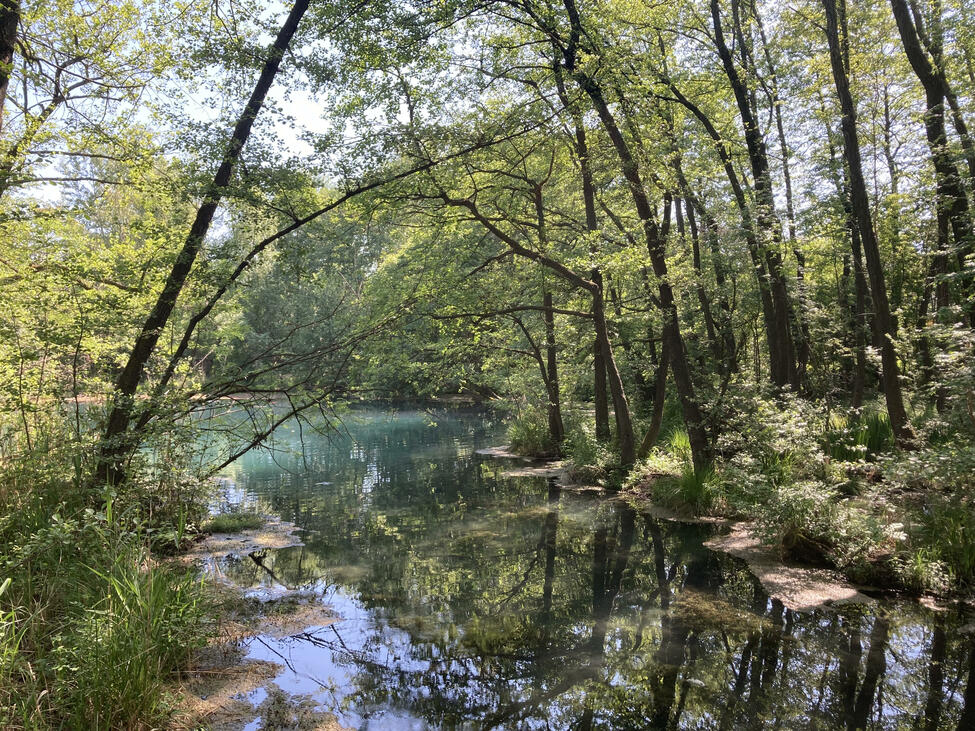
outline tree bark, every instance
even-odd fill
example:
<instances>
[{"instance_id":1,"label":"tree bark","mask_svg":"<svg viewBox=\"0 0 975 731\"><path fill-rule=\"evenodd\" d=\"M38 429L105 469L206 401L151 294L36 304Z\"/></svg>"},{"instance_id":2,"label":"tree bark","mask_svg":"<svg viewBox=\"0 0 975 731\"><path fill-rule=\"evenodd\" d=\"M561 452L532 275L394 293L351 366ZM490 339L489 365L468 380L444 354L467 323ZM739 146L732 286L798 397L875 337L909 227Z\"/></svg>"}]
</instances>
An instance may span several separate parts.
<instances>
[{"instance_id":1,"label":"tree bark","mask_svg":"<svg viewBox=\"0 0 975 731\"><path fill-rule=\"evenodd\" d=\"M3 128L3 114L13 63L15 44L21 11L19 0L0 0L0 133Z\"/></svg>"},{"instance_id":2,"label":"tree bark","mask_svg":"<svg viewBox=\"0 0 975 731\"><path fill-rule=\"evenodd\" d=\"M571 27L571 39L563 54L565 66L582 91L587 94L620 159L622 173L627 183L638 215L641 221L653 270L658 280L658 299L663 318L663 337L670 349L671 367L690 441L694 466L699 470L711 463L711 447L705 430L703 417L697 400L678 319L675 300L669 280L664 248L636 159L622 134L600 86L595 79L576 67L577 44L582 35L582 25L574 0L564 0ZM630 454L635 458L635 448Z\"/></svg>"},{"instance_id":3,"label":"tree bark","mask_svg":"<svg viewBox=\"0 0 975 731\"><path fill-rule=\"evenodd\" d=\"M925 130L936 180L936 204L939 223L939 243L937 256L946 258L939 266L941 276L948 273L948 245L946 238L945 221L950 225L960 270L964 270L966 257L973 251L973 228L967 195L962 184L962 176L950 154L945 119L945 92L948 87L943 75L929 60L921 43L920 34L905 0L891 0L891 5L907 57L925 91ZM971 283L963 281L963 301L967 299ZM975 327L975 313L970 312L971 324Z\"/></svg>"},{"instance_id":4,"label":"tree bark","mask_svg":"<svg viewBox=\"0 0 975 731\"><path fill-rule=\"evenodd\" d=\"M564 428L561 409L559 380L557 362L557 349L555 331L552 294L549 290L544 292L544 314L546 337L546 363L547 377L546 381L548 400L548 420L551 437L560 457L562 443L564 439Z\"/></svg>"},{"instance_id":5,"label":"tree bark","mask_svg":"<svg viewBox=\"0 0 975 731\"><path fill-rule=\"evenodd\" d=\"M745 81L739 73L724 37L719 4L718 0L710 0L715 45L735 97L743 127L745 141L752 173L758 235L762 237L769 236L770 242L760 240L760 248L768 274L774 309L772 313L774 326L774 348L770 356L773 383L779 386L791 385L798 389L798 375L793 337L790 323L792 307L788 292L780 250L782 241L781 226L775 211L767 149L756 118L754 104ZM747 44L742 44L743 36L738 41L747 60ZM737 14L737 2L733 0L733 6Z\"/></svg>"}]
</instances>

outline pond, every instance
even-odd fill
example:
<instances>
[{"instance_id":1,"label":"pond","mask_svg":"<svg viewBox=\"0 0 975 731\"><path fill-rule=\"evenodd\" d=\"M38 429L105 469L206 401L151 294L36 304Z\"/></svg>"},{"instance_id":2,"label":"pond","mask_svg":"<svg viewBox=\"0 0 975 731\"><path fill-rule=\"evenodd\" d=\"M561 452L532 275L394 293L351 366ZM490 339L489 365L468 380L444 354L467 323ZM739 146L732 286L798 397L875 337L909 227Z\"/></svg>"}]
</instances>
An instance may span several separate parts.
<instances>
[{"instance_id":1,"label":"pond","mask_svg":"<svg viewBox=\"0 0 975 731\"><path fill-rule=\"evenodd\" d=\"M284 638L260 636L247 641L247 656L283 664L274 682L289 693L308 695L348 727L370 729L483 728L528 729L975 728L975 625L958 610L931 612L915 602L889 600L805 613L793 612L769 597L740 561L702 546L716 528L661 521L623 501L565 490L545 478L505 476L520 463L477 454L475 450L503 443L503 426L488 412L472 409L435 410L358 411L346 418L342 433L327 437L293 426L279 432L270 451L250 453L229 468L228 498L237 505L257 504L300 527L304 546L227 559L222 569L257 596L273 597L287 589L314 592L340 619Z\"/></svg>"}]
</instances>

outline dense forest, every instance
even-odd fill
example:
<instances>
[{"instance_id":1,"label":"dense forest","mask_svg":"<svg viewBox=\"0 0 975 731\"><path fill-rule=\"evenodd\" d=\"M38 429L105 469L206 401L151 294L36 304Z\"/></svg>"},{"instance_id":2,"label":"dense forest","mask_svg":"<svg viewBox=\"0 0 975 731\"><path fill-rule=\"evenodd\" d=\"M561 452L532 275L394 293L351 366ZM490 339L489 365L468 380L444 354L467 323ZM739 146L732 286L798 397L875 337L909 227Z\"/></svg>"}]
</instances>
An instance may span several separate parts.
<instances>
[{"instance_id":1,"label":"dense forest","mask_svg":"<svg viewBox=\"0 0 975 731\"><path fill-rule=\"evenodd\" d=\"M213 476L294 420L310 429L337 428L351 402L405 399L483 401L505 415L512 450L566 461L570 480L640 496L685 516L722 516L752 521L758 536L788 558L836 568L855 581L913 594L966 597L975 583L975 11L967 0L800 0L787 4L762 0L446 0L390 3L232 0L0 0L0 625L0 721L6 727L147 728L167 715L165 683L205 635L212 611L196 576L165 562L204 521ZM102 670L125 664L125 682Z\"/></svg>"}]
</instances>

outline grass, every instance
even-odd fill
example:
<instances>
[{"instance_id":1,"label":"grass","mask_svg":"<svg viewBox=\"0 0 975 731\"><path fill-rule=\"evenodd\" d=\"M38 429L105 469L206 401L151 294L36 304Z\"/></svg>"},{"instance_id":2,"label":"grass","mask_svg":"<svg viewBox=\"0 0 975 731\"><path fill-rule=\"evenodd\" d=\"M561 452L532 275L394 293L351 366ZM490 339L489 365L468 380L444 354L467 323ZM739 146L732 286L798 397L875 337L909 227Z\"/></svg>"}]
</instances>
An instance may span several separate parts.
<instances>
[{"instance_id":1,"label":"grass","mask_svg":"<svg viewBox=\"0 0 975 731\"><path fill-rule=\"evenodd\" d=\"M191 652L207 639L209 610L200 580L191 570L160 563L153 549L152 532L139 517L139 507L109 493L102 500L85 493L74 480L72 455L52 440L30 453L0 466L0 727L5 729L86 728L108 729L165 727L169 712L168 684L174 672L185 664Z\"/></svg>"},{"instance_id":2,"label":"grass","mask_svg":"<svg viewBox=\"0 0 975 731\"><path fill-rule=\"evenodd\" d=\"M661 476L655 479L652 490L653 500L667 507L689 511L695 515L705 515L711 512L717 504L720 493L713 469L695 470L691 465L686 465L677 476Z\"/></svg>"},{"instance_id":3,"label":"grass","mask_svg":"<svg viewBox=\"0 0 975 731\"><path fill-rule=\"evenodd\" d=\"M669 459L661 460L648 460L647 466L653 474L650 484L650 494L653 500L663 506L698 515L708 514L714 510L721 498L720 486L715 470L711 467L703 469L695 469L692 464L689 437L684 429L676 429L670 433L665 442L665 448ZM657 469L650 469L650 463L657 465Z\"/></svg>"},{"instance_id":4,"label":"grass","mask_svg":"<svg viewBox=\"0 0 975 731\"><path fill-rule=\"evenodd\" d=\"M916 538L922 543L924 554L932 561L937 561L946 567L951 580L959 585L970 588L975 585L975 513L970 505L963 502L955 503L937 502L932 504L921 514Z\"/></svg>"},{"instance_id":5,"label":"grass","mask_svg":"<svg viewBox=\"0 0 975 731\"><path fill-rule=\"evenodd\" d=\"M534 457L547 457L557 454L558 450L552 440L545 411L537 408L523 409L510 423L507 432L507 437L511 450L517 454Z\"/></svg>"},{"instance_id":6,"label":"grass","mask_svg":"<svg viewBox=\"0 0 975 731\"><path fill-rule=\"evenodd\" d=\"M889 417L885 411L869 411L858 415L848 416L834 413L830 416L825 448L827 452L832 458L848 461L855 461L866 458L871 459L894 446L894 437Z\"/></svg>"},{"instance_id":7,"label":"grass","mask_svg":"<svg viewBox=\"0 0 975 731\"><path fill-rule=\"evenodd\" d=\"M262 515L252 512L238 512L236 513L226 513L214 516L203 525L203 531L210 533L237 533L246 530L256 529L262 527L266 521Z\"/></svg>"}]
</instances>

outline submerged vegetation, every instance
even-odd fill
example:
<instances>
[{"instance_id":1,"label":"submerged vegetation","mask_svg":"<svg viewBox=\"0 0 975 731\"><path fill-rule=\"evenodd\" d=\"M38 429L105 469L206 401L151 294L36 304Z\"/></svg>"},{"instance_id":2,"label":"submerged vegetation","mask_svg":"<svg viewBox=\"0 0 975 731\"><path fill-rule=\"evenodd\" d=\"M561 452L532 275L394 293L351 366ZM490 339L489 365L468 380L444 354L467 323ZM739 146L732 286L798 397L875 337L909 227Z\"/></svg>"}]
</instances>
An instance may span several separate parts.
<instances>
[{"instance_id":1,"label":"submerged vegetation","mask_svg":"<svg viewBox=\"0 0 975 731\"><path fill-rule=\"evenodd\" d=\"M975 18L966 0L868 2L707 0L594 2L533 0L457 0L411 3L114 0L0 1L0 570L0 722L9 727L151 727L168 717L166 685L206 632L207 611L197 580L168 562L199 531L255 527L258 517L242 514L205 521L214 475L255 448L276 459L275 433L283 424L334 432L350 400L449 397L492 402L509 417L509 444L524 455L565 458L570 482L639 492L682 513L744 519L786 558L832 566L875 586L956 596L975 591L975 212Z\"/></svg>"}]
</instances>

